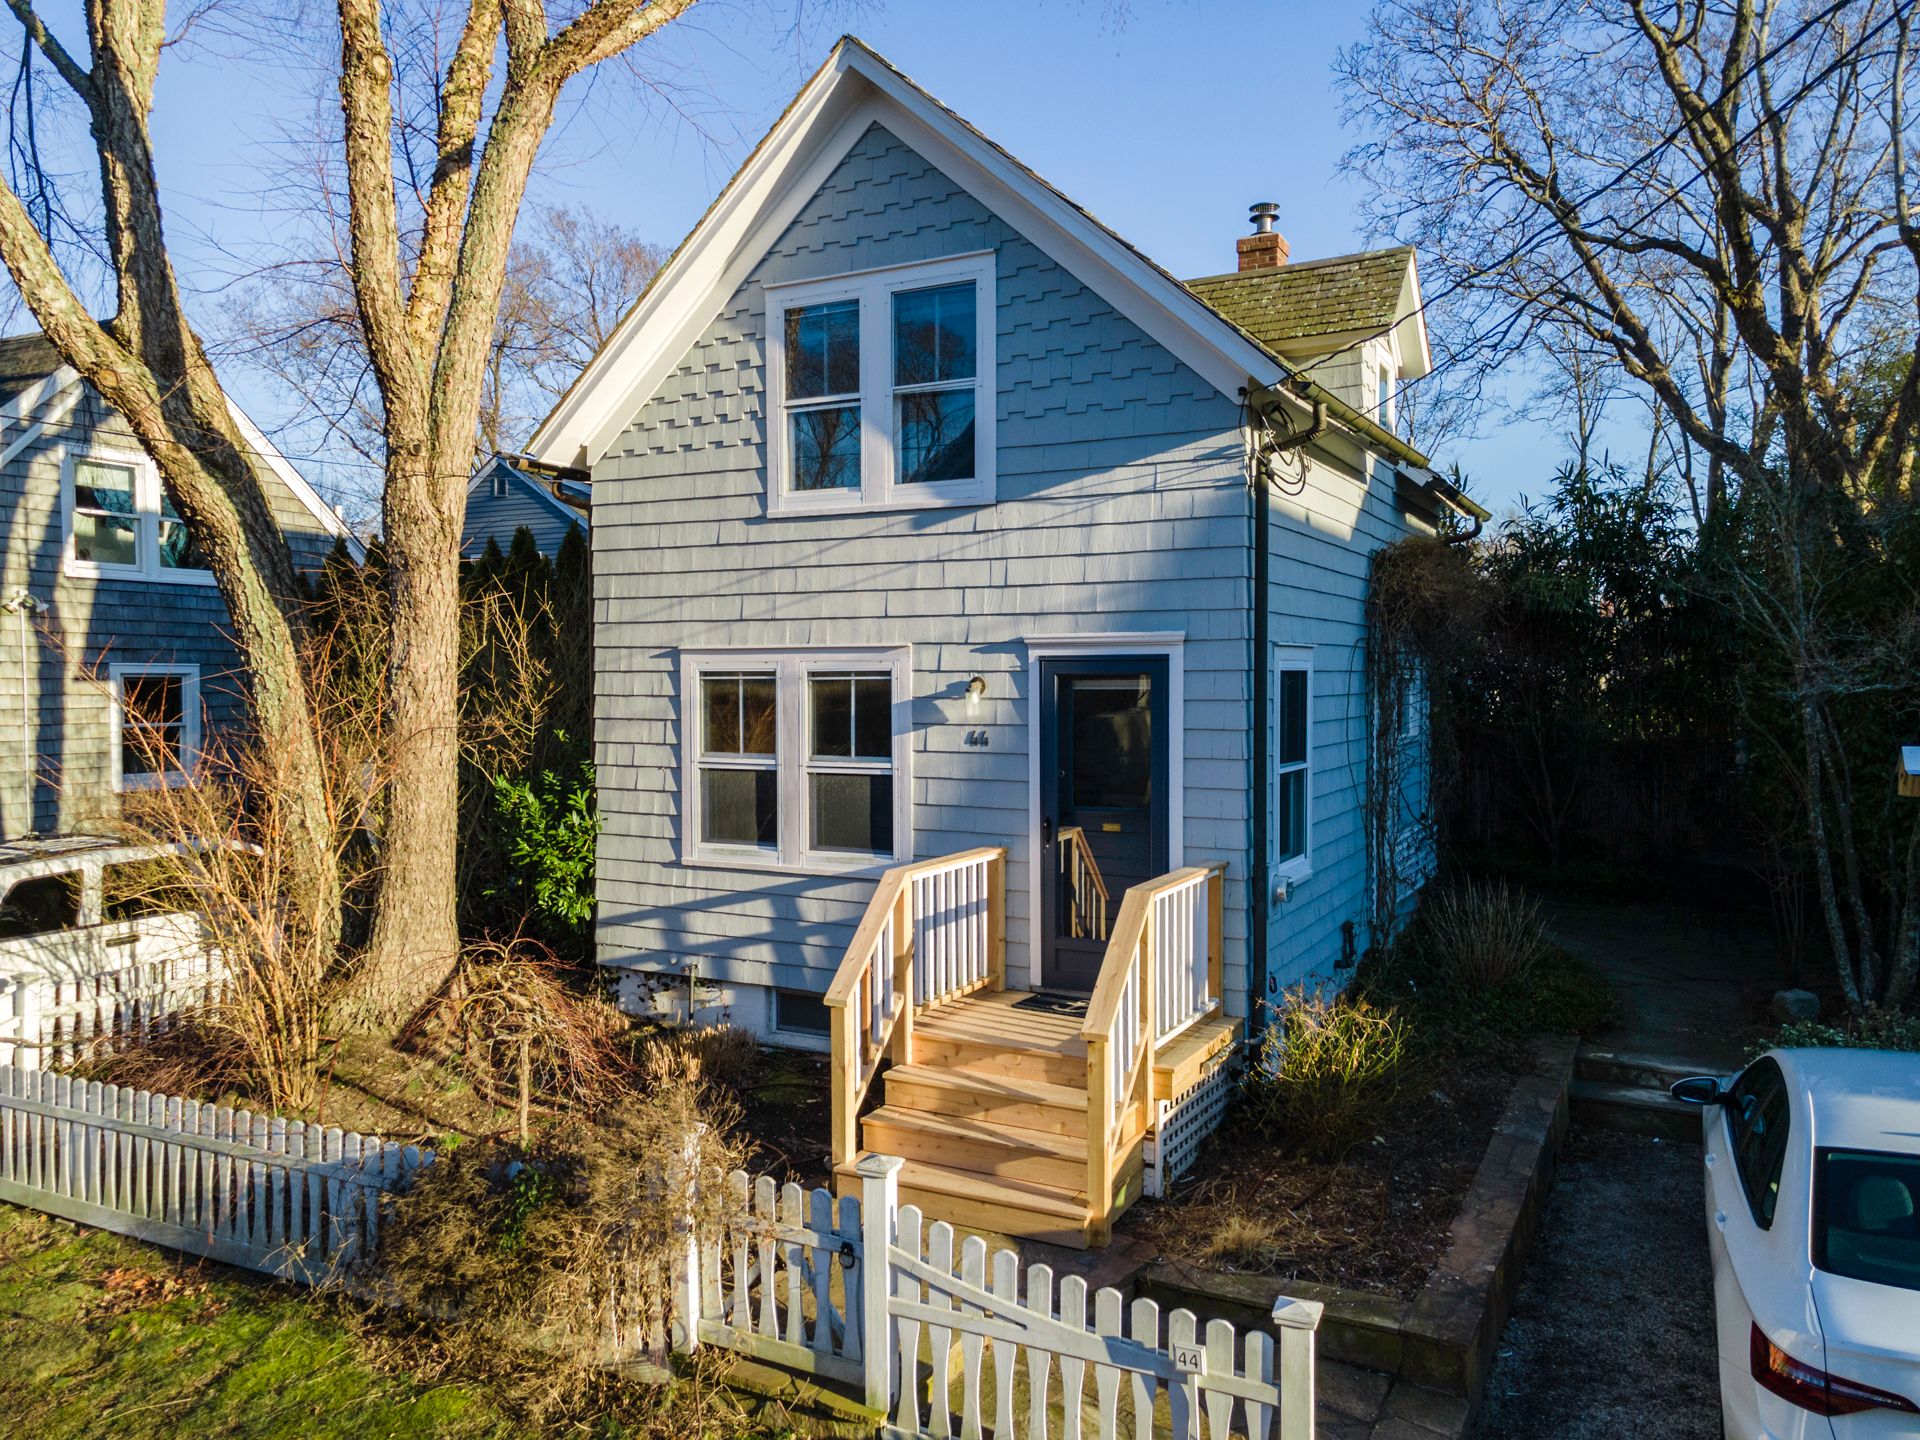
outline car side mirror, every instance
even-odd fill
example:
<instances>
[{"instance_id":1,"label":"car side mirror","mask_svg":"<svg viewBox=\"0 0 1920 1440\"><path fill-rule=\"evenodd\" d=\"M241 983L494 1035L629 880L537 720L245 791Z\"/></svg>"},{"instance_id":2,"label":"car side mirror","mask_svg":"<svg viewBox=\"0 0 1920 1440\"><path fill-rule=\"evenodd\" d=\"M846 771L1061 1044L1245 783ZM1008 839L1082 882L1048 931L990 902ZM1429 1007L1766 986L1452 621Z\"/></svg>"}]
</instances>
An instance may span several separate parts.
<instances>
[{"instance_id":1,"label":"car side mirror","mask_svg":"<svg viewBox=\"0 0 1920 1440\"><path fill-rule=\"evenodd\" d=\"M1672 1084L1669 1093L1676 1100L1689 1104L1710 1105L1725 1103L1726 1095L1718 1078L1710 1076L1696 1076L1682 1079Z\"/></svg>"}]
</instances>

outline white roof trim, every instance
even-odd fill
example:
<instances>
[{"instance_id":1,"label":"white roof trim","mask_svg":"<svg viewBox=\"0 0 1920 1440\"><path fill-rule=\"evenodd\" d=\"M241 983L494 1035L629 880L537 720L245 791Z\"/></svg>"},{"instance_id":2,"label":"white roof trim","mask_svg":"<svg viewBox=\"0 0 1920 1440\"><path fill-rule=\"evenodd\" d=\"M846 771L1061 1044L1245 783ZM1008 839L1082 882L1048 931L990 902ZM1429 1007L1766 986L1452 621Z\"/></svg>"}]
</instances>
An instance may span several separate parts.
<instances>
[{"instance_id":1,"label":"white roof trim","mask_svg":"<svg viewBox=\"0 0 1920 1440\"><path fill-rule=\"evenodd\" d=\"M356 564L365 563L365 547L343 520L319 495L236 403L229 397L228 408L244 440L320 524L326 532L344 540L349 554Z\"/></svg>"},{"instance_id":2,"label":"white roof trim","mask_svg":"<svg viewBox=\"0 0 1920 1440\"><path fill-rule=\"evenodd\" d=\"M69 365L63 365L54 371L29 385L0 408L0 419L20 419L31 413L52 397L58 395L79 381L80 377L76 369Z\"/></svg>"},{"instance_id":3,"label":"white roof trim","mask_svg":"<svg viewBox=\"0 0 1920 1440\"><path fill-rule=\"evenodd\" d=\"M840 42L536 432L527 449L531 457L555 466L589 466L601 458L819 185L870 125L878 121L1227 396L1236 396L1249 379L1274 379L1285 368L1166 273L935 100L860 42L849 37Z\"/></svg>"},{"instance_id":4,"label":"white roof trim","mask_svg":"<svg viewBox=\"0 0 1920 1440\"><path fill-rule=\"evenodd\" d=\"M518 480L558 514L570 522L586 528L587 518L582 512L559 499L547 487L518 469L496 453L474 475L468 486L467 497L470 505L481 482L497 467L506 469L510 476Z\"/></svg>"}]
</instances>

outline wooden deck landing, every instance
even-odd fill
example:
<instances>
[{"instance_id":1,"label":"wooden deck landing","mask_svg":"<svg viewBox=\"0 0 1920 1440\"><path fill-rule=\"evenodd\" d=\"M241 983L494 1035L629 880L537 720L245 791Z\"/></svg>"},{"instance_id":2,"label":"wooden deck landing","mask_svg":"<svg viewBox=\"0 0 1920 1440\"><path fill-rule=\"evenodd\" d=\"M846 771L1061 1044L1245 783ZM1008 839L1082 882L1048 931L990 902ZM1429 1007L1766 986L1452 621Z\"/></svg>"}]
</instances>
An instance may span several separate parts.
<instances>
[{"instance_id":1,"label":"wooden deck landing","mask_svg":"<svg viewBox=\"0 0 1920 1440\"><path fill-rule=\"evenodd\" d=\"M883 1101L860 1119L861 1153L888 1153L906 1159L899 1181L902 1200L951 1223L1083 1248L1112 1214L1088 1206L1088 1066L1082 1014L1020 1006L1028 991L981 991L920 1011L913 1019L911 1063L896 1064L882 1074ZM1153 1096L1167 1099L1183 1091L1206 1060L1238 1042L1243 1023L1216 1015L1173 1035L1155 1056ZM1129 1201L1139 1195L1138 1153L1115 1191ZM836 1171L842 1193L858 1189L851 1161Z\"/></svg>"}]
</instances>

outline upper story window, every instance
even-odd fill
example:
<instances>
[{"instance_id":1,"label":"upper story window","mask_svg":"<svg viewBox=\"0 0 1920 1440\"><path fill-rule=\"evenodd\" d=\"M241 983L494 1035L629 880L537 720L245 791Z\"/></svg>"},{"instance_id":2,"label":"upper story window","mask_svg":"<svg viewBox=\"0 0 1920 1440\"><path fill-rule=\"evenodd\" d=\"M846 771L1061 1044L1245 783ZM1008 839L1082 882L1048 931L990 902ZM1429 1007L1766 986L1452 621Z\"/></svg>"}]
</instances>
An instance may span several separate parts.
<instances>
[{"instance_id":1,"label":"upper story window","mask_svg":"<svg viewBox=\"0 0 1920 1440\"><path fill-rule=\"evenodd\" d=\"M215 583L190 530L164 491L156 467L143 455L111 451L90 451L67 455L62 466L62 505L65 535L64 567L67 574L92 577L118 577L205 584Z\"/></svg>"},{"instance_id":2,"label":"upper story window","mask_svg":"<svg viewBox=\"0 0 1920 1440\"><path fill-rule=\"evenodd\" d=\"M770 509L775 513L982 503L993 500L995 453L993 435L993 256L989 253L768 288L768 353Z\"/></svg>"}]
</instances>

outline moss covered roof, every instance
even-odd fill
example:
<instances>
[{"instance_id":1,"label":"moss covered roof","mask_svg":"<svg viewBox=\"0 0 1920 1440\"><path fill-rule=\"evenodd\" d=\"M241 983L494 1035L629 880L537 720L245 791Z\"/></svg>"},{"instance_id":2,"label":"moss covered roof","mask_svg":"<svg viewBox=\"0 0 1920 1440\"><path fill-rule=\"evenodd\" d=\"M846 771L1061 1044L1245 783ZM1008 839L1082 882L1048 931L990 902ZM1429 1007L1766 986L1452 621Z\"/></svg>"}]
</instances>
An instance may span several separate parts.
<instances>
[{"instance_id":1,"label":"moss covered roof","mask_svg":"<svg viewBox=\"0 0 1920 1440\"><path fill-rule=\"evenodd\" d=\"M1304 340L1362 330L1384 331L1393 327L1414 251L1406 246L1187 281L1186 287L1214 310L1269 348L1292 345Z\"/></svg>"}]
</instances>

